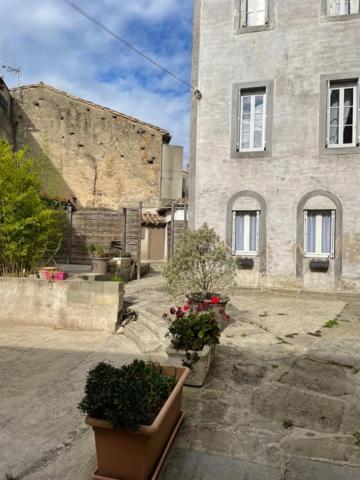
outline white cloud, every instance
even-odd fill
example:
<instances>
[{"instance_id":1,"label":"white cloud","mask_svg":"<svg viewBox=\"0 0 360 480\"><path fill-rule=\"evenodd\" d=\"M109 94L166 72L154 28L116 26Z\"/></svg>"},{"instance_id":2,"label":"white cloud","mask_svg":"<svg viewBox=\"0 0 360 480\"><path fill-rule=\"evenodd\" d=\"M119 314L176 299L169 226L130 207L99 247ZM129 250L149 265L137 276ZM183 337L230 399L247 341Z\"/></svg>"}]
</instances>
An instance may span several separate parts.
<instances>
[{"instance_id":1,"label":"white cloud","mask_svg":"<svg viewBox=\"0 0 360 480\"><path fill-rule=\"evenodd\" d=\"M126 48L73 10L61 0L1 0L4 21L0 33L0 63L20 65L23 69L21 82L25 84L42 81L79 96L110 107L167 129L173 136L173 142L188 147L189 92L169 76L164 75L153 66ZM192 0L73 0L115 32L128 39L150 56L181 77L190 80L190 43ZM15 78L7 72L5 78L10 87L15 84Z\"/></svg>"}]
</instances>

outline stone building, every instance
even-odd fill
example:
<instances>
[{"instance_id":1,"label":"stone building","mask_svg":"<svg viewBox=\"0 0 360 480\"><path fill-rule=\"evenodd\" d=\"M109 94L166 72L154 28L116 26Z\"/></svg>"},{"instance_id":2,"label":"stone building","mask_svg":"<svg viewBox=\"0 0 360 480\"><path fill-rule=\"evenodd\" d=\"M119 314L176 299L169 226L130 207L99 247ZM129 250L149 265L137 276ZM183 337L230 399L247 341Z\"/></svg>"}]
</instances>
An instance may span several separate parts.
<instances>
[{"instance_id":1,"label":"stone building","mask_svg":"<svg viewBox=\"0 0 360 480\"><path fill-rule=\"evenodd\" d=\"M156 208L167 202L182 197L182 148L170 145L171 136L167 131L134 118L63 92L53 87L41 83L22 87L11 92L17 97L13 103L14 142L17 148L26 145L30 147L31 151L42 158L45 165L44 189L47 194L64 198L70 198L78 208L105 208L114 209L137 206L140 201L148 208Z\"/></svg>"},{"instance_id":2,"label":"stone building","mask_svg":"<svg viewBox=\"0 0 360 480\"><path fill-rule=\"evenodd\" d=\"M5 140L12 143L13 136L12 113L12 98L8 88L3 79L0 76L0 140Z\"/></svg>"},{"instance_id":3,"label":"stone building","mask_svg":"<svg viewBox=\"0 0 360 480\"><path fill-rule=\"evenodd\" d=\"M360 191L358 186L360 174L360 119L359 108L360 86L360 19L359 0L195 0L193 82L202 93L202 100L193 99L191 161L190 174L191 226L196 227L205 222L214 227L227 244L233 255L239 256L239 283L243 285L327 290L360 289Z\"/></svg>"}]
</instances>

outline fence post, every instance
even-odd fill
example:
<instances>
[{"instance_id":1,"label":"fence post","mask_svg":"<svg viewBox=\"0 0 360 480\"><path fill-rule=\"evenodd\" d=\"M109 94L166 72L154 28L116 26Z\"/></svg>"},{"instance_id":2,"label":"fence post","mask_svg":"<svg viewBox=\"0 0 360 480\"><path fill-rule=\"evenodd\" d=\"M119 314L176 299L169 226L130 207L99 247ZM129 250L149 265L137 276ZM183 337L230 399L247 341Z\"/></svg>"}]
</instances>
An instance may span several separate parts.
<instances>
[{"instance_id":1,"label":"fence post","mask_svg":"<svg viewBox=\"0 0 360 480\"><path fill-rule=\"evenodd\" d=\"M185 200L184 205L184 221L185 227L187 230L188 226L188 204L187 200Z\"/></svg>"},{"instance_id":2,"label":"fence post","mask_svg":"<svg viewBox=\"0 0 360 480\"><path fill-rule=\"evenodd\" d=\"M139 280L141 277L141 247L142 219L142 202L139 203L139 208L138 215L139 219L138 238L138 247L137 260L138 258L137 265L137 279Z\"/></svg>"},{"instance_id":3,"label":"fence post","mask_svg":"<svg viewBox=\"0 0 360 480\"><path fill-rule=\"evenodd\" d=\"M127 241L127 208L125 208L123 209L124 219L124 224L123 241L123 248L124 252L126 251Z\"/></svg>"},{"instance_id":4,"label":"fence post","mask_svg":"<svg viewBox=\"0 0 360 480\"><path fill-rule=\"evenodd\" d=\"M72 216L73 218L72 212L73 208L70 202L67 205L67 219L68 225L67 246L67 254L68 252L67 259L67 264L71 264L72 258Z\"/></svg>"},{"instance_id":5,"label":"fence post","mask_svg":"<svg viewBox=\"0 0 360 480\"><path fill-rule=\"evenodd\" d=\"M171 205L171 256L172 258L174 254L175 242L175 202L173 201Z\"/></svg>"}]
</instances>

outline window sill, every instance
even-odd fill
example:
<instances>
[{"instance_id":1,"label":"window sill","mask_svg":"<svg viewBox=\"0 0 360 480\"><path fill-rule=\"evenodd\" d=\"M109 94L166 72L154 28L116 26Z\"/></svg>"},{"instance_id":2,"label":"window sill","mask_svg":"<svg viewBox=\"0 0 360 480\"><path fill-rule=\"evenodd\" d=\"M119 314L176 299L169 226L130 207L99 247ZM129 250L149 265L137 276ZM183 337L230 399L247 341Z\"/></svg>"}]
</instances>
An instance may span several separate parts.
<instances>
[{"instance_id":1,"label":"window sill","mask_svg":"<svg viewBox=\"0 0 360 480\"><path fill-rule=\"evenodd\" d=\"M322 18L322 23L327 23L343 21L356 20L360 19L360 13L357 14L343 15L332 16L328 15L323 15Z\"/></svg>"},{"instance_id":2,"label":"window sill","mask_svg":"<svg viewBox=\"0 0 360 480\"><path fill-rule=\"evenodd\" d=\"M258 32L270 30L272 28L270 24L268 23L264 25L254 26L239 26L237 30L236 29L235 34L242 34Z\"/></svg>"},{"instance_id":3,"label":"window sill","mask_svg":"<svg viewBox=\"0 0 360 480\"><path fill-rule=\"evenodd\" d=\"M243 151L239 152L234 150L231 154L231 158L235 159L244 158L256 158L271 157L273 153L269 150L263 150L259 151Z\"/></svg>"},{"instance_id":4,"label":"window sill","mask_svg":"<svg viewBox=\"0 0 360 480\"><path fill-rule=\"evenodd\" d=\"M360 146L354 146L344 147L340 146L342 147L321 147L320 150L320 154L325 155L345 155L360 154Z\"/></svg>"}]
</instances>

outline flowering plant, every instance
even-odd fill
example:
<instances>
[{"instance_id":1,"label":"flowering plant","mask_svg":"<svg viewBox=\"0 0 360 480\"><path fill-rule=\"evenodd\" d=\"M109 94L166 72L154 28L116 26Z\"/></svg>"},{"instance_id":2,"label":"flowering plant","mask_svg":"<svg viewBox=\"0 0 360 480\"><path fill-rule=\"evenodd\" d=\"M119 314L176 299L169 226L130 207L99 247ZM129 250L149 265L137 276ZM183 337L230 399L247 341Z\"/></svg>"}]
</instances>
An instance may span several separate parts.
<instances>
[{"instance_id":1,"label":"flowering plant","mask_svg":"<svg viewBox=\"0 0 360 480\"><path fill-rule=\"evenodd\" d=\"M192 311L191 306L187 304L181 307L172 307L170 310L170 315L164 313L164 318L168 320L169 326L169 331L167 335L169 336L172 346L175 350L181 350L185 351L186 359L183 364L191 368L199 359L197 352L201 351L205 345L214 346L219 343L220 331L215 312L205 306L197 307L196 311Z\"/></svg>"}]
</instances>

